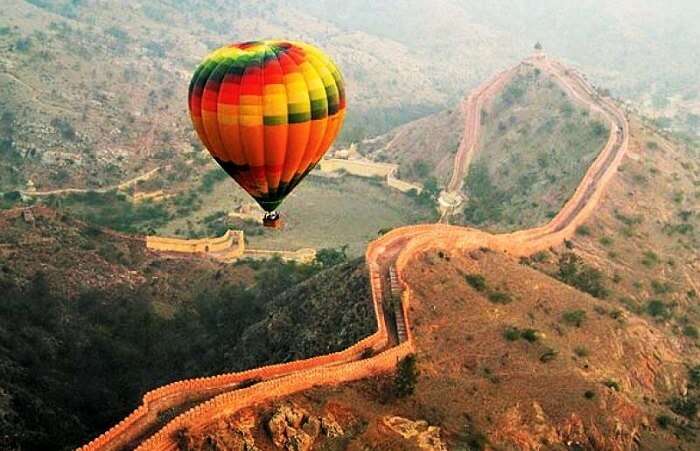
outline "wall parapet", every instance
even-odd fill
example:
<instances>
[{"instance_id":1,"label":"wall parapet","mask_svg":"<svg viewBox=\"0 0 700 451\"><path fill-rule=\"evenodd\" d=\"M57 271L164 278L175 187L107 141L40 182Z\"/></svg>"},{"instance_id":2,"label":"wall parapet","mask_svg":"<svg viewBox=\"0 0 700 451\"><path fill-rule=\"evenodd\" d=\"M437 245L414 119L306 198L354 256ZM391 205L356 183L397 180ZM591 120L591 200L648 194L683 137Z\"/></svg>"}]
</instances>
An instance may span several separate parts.
<instances>
[{"instance_id":1,"label":"wall parapet","mask_svg":"<svg viewBox=\"0 0 700 451\"><path fill-rule=\"evenodd\" d=\"M232 395L241 392L245 395L251 391L246 389L234 390L243 383L256 380L268 382L313 370L326 375L326 368L332 367L351 361L360 359L370 349L374 352L382 351L388 346L389 340L382 304L381 279L376 265L368 261L372 297L377 325L376 332L341 351L297 361L265 366L240 372L176 381L148 392L144 395L142 404L128 416L110 429L79 449L79 451L108 450L116 450L136 439L144 432L148 424L147 420L153 421L161 411L177 406L188 400L203 398L210 393L216 395L212 400L219 398L221 391L232 390L228 394ZM190 413L208 401L182 414ZM249 388L257 387L261 382ZM351 377L341 375L337 377ZM376 368L371 365L367 368Z\"/></svg>"},{"instance_id":2,"label":"wall parapet","mask_svg":"<svg viewBox=\"0 0 700 451\"><path fill-rule=\"evenodd\" d=\"M245 249L245 244L243 231L229 229L220 237L196 239L186 239L156 236L146 236L146 247L151 250L163 252L194 253L211 254L226 252L230 255L232 253L242 255Z\"/></svg>"}]
</instances>

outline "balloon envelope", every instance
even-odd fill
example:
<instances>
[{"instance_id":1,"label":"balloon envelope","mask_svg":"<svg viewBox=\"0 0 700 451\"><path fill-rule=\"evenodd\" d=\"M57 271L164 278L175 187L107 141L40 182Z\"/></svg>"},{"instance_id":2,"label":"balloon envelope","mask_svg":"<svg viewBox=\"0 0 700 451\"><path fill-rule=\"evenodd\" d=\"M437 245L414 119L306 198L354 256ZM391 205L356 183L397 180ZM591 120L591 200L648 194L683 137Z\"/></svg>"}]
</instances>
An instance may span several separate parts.
<instances>
[{"instance_id":1,"label":"balloon envelope","mask_svg":"<svg viewBox=\"0 0 700 451\"><path fill-rule=\"evenodd\" d=\"M280 40L267 40L231 44L216 50L207 56L195 71L190 84L188 97L190 114L195 129L201 141L221 167L267 211L273 211L325 154L341 129L345 114L345 93L342 75L332 61L320 50L306 43Z\"/></svg>"}]
</instances>

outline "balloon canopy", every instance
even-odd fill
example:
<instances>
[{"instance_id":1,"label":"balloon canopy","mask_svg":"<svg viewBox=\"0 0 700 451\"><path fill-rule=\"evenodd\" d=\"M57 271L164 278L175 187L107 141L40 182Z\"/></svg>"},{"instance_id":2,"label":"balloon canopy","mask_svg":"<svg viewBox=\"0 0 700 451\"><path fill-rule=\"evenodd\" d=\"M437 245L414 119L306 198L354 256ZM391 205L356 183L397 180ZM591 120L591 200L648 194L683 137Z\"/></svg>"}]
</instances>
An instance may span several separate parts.
<instances>
[{"instance_id":1,"label":"balloon canopy","mask_svg":"<svg viewBox=\"0 0 700 451\"><path fill-rule=\"evenodd\" d=\"M189 89L189 110L194 127L201 141L220 166L268 212L275 210L282 201L321 159L339 133L343 123L346 105L343 78L336 66L322 51L306 43L280 40L267 40L231 44L209 54L194 72Z\"/></svg>"}]
</instances>

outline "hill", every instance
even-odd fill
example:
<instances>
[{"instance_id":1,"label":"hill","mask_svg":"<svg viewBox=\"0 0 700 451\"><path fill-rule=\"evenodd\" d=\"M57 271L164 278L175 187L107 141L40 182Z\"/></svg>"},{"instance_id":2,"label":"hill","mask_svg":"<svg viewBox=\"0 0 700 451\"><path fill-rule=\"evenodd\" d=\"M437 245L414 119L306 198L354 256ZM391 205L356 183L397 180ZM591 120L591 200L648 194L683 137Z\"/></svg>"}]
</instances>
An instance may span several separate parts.
<instances>
[{"instance_id":1,"label":"hill","mask_svg":"<svg viewBox=\"0 0 700 451\"><path fill-rule=\"evenodd\" d=\"M357 260L324 270L320 262L313 265L285 264L276 260L226 265L204 259L164 258L146 251L143 240L77 221L46 209L34 208L29 220L17 209L0 214L0 288L4 291L0 310L0 416L0 449L73 449L125 416L146 391L180 379L242 369L340 350L369 334L376 328L363 263Z\"/></svg>"},{"instance_id":2,"label":"hill","mask_svg":"<svg viewBox=\"0 0 700 451\"><path fill-rule=\"evenodd\" d=\"M521 64L513 74L511 79L492 101L481 110L481 131L479 144L463 186L463 195L467 199L461 216L456 221L496 231L510 231L544 224L556 214L575 189L593 160L606 143L610 133L609 126L599 114L576 102L549 76L536 67Z\"/></svg>"},{"instance_id":3,"label":"hill","mask_svg":"<svg viewBox=\"0 0 700 451\"><path fill-rule=\"evenodd\" d=\"M399 167L398 177L402 179L422 183L434 176L439 185L446 184L452 172L453 161L464 130L464 114L460 107L453 109L445 110L408 123L379 136L363 140L359 143L358 150L365 156L376 161L397 163Z\"/></svg>"},{"instance_id":4,"label":"hill","mask_svg":"<svg viewBox=\"0 0 700 451\"><path fill-rule=\"evenodd\" d=\"M141 449L178 446L186 448L253 446L263 449L294 448L464 449L506 448L669 449L697 447L698 406L700 402L700 362L697 324L698 244L696 226L698 168L695 162L698 149L659 133L633 115L629 121L615 101L590 93L590 102L617 128L560 211L547 225L500 235L440 224L411 226L393 230L369 245L367 253L374 301L389 310L399 341L387 350L360 356L358 360L301 367L298 371L263 379L254 385L232 390L175 418L148 440ZM573 90L579 98L588 87L581 83ZM657 220L635 216L636 209ZM472 128L465 133L478 136Z\"/></svg>"},{"instance_id":5,"label":"hill","mask_svg":"<svg viewBox=\"0 0 700 451\"><path fill-rule=\"evenodd\" d=\"M290 405L304 420L296 425L290 420L284 443L291 443L296 435L309 435L315 449L480 449L484 446L529 449L545 446L555 449L575 445L583 449L627 449L641 442L647 450L676 439L655 425L655 418L668 410L663 401L682 392L689 377L679 343L636 314L612 310L608 304L569 287L506 256L485 250L462 254L441 247L413 258L406 282L412 287L411 322L416 344L416 360L419 373L413 396L395 397L392 378L377 378L330 388L317 388L237 413L191 437L192 449L203 449L206 443L225 443L238 435L250 434L259 449L277 449L270 438L276 438L270 418ZM313 418L330 419L337 421L342 434L329 437L301 425ZM248 417L246 431L239 421L242 416Z\"/></svg>"},{"instance_id":6,"label":"hill","mask_svg":"<svg viewBox=\"0 0 700 451\"><path fill-rule=\"evenodd\" d=\"M700 208L700 167L697 162L700 149L687 146L672 137L665 136L636 117L631 122L631 141L629 154L611 183L606 196L590 219L579 227L569 243L554 249L559 252L568 245L586 265L601 271L606 289L597 293L619 307L648 317L668 334L690 343L695 343L700 320L696 307L700 285L700 262L698 258L700 246L700 219L697 213ZM544 252L530 260L533 265L550 273L558 273L557 260Z\"/></svg>"}]
</instances>

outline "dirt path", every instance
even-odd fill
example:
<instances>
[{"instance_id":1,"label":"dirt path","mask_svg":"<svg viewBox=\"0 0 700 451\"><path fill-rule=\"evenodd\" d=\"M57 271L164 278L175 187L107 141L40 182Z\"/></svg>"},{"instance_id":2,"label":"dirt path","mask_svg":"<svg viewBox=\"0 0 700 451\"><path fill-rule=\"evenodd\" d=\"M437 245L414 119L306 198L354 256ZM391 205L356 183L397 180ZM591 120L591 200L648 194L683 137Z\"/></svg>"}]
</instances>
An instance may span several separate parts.
<instances>
[{"instance_id":1,"label":"dirt path","mask_svg":"<svg viewBox=\"0 0 700 451\"><path fill-rule=\"evenodd\" d=\"M48 108L61 111L68 114L72 114L75 112L60 104L55 103L40 99L41 93L38 89L26 82L21 79L14 74L10 72L0 72L0 75L3 75L30 91L31 99L33 101Z\"/></svg>"},{"instance_id":2,"label":"dirt path","mask_svg":"<svg viewBox=\"0 0 700 451\"><path fill-rule=\"evenodd\" d=\"M557 63L541 58L527 60L556 78L573 98L602 113L611 122L611 134L608 141L581 181L576 191L554 218L544 226L512 233L495 235L475 229L439 224L427 224L396 228L368 245L366 260L369 269L375 306L382 308L384 287L389 268L394 267L405 294L404 302L410 302L411 288L405 281L404 270L415 256L432 248L443 247L466 250L481 247L486 247L516 256L525 256L558 244L573 235L577 227L587 219L598 203L608 182L616 172L628 146L628 124L624 114L610 99L599 98L585 80ZM478 88L463 105L466 110L465 133L455 160L454 171L448 189L459 190L478 141L481 106L506 83L513 69L501 73ZM145 419L145 423L127 424L126 420L82 450L117 449L127 435L141 433L132 437L144 438L157 429L152 421ZM386 346L376 357L392 352L398 341L389 315L383 316L385 330L391 331ZM286 372L274 378L276 385L292 387L307 370ZM142 443L138 449L175 449L175 442L153 440ZM169 426L179 425L187 419L196 417L198 406L176 417L161 430L166 431ZM196 393L190 393L186 386L177 395L178 402L168 407L175 408L184 404L184 400L191 400ZM350 367L363 357L355 357L333 365L339 367ZM200 429L217 418L207 416L192 426ZM151 418L157 418L154 408L145 404L138 408L149 413ZM408 343L402 343L413 346L411 330L407 327ZM236 388L221 395L231 397L231 393L237 393ZM369 377L371 373L359 377Z\"/></svg>"},{"instance_id":3,"label":"dirt path","mask_svg":"<svg viewBox=\"0 0 700 451\"><path fill-rule=\"evenodd\" d=\"M69 193L85 193L89 192L104 193L114 190L124 190L142 181L148 180L163 168L161 167L157 167L143 174L131 178L117 184L108 187L91 189L87 188L66 188L44 191L21 191L22 195L39 197L44 196L68 194Z\"/></svg>"},{"instance_id":4,"label":"dirt path","mask_svg":"<svg viewBox=\"0 0 700 451\"><path fill-rule=\"evenodd\" d=\"M478 87L467 98L460 106L465 116L465 124L463 136L461 140L455 157L452 176L446 188L448 192L452 193L460 191L469 166L471 162L473 155L479 143L479 135L481 124L481 113L483 106L491 100L505 85L514 76L516 66L498 74Z\"/></svg>"}]
</instances>

